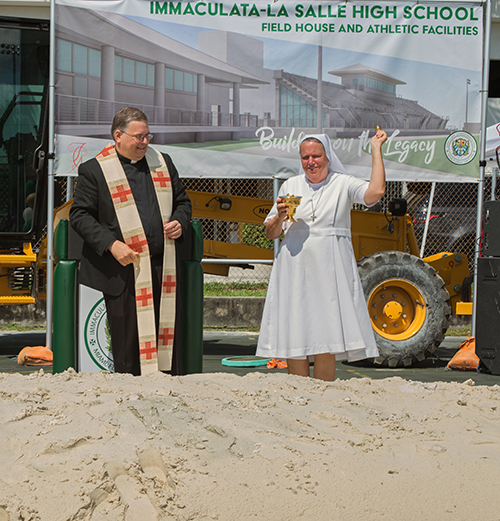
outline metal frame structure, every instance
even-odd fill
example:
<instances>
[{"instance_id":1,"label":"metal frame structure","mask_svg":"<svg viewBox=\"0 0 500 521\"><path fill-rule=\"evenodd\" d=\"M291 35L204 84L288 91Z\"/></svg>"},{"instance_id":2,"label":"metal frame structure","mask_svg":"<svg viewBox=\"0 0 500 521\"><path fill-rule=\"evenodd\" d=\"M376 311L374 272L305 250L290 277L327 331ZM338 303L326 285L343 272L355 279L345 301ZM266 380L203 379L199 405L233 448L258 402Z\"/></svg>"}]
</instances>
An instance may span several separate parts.
<instances>
[{"instance_id":1,"label":"metal frame structure","mask_svg":"<svg viewBox=\"0 0 500 521\"><path fill-rule=\"evenodd\" d=\"M47 223L48 227L47 240L47 346L52 349L53 297L54 232L53 228L54 224L53 216L54 204L54 167L55 117L55 0L50 0L50 59L49 82L49 142L47 208L48 214ZM484 20L483 69L482 106L481 123L480 162L480 172L478 196L475 256L472 335L474 336L476 319L477 281L477 260L479 256L479 241L481 234L481 219L483 208L483 198L485 175L486 120L487 109L489 70L489 59L491 24L491 15L492 11L491 0L481 1L477 0L477 3L487 4ZM278 192L278 181L275 177L274 184L275 200ZM423 0L421 3L434 3Z\"/></svg>"}]
</instances>

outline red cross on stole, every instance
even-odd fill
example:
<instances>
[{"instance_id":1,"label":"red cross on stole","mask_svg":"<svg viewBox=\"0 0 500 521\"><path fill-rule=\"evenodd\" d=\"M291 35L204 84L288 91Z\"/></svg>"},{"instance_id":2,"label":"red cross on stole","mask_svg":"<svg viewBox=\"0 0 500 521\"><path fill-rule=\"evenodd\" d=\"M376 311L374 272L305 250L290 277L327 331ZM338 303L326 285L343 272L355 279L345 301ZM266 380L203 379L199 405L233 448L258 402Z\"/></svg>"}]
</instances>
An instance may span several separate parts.
<instances>
[{"instance_id":1,"label":"red cross on stole","mask_svg":"<svg viewBox=\"0 0 500 521\"><path fill-rule=\"evenodd\" d=\"M168 187L171 185L171 180L168 171L164 171L158 170L153 173L152 172L152 177L155 187L159 187L163 188Z\"/></svg>"},{"instance_id":2,"label":"red cross on stole","mask_svg":"<svg viewBox=\"0 0 500 521\"><path fill-rule=\"evenodd\" d=\"M159 344L164 346L168 346L173 344L174 334L174 328L171 328L167 327L165 328L161 328L159 334Z\"/></svg>"},{"instance_id":3,"label":"red cross on stole","mask_svg":"<svg viewBox=\"0 0 500 521\"><path fill-rule=\"evenodd\" d=\"M99 155L103 157L106 157L110 155L111 151L114 151L114 146L111 144L109 145L101 151Z\"/></svg>"},{"instance_id":4,"label":"red cross on stole","mask_svg":"<svg viewBox=\"0 0 500 521\"><path fill-rule=\"evenodd\" d=\"M138 254L148 251L148 244L145 235L141 234L140 235L136 235L125 239L126 244Z\"/></svg>"},{"instance_id":5,"label":"red cross on stole","mask_svg":"<svg viewBox=\"0 0 500 521\"><path fill-rule=\"evenodd\" d=\"M153 305L153 295L152 288L144 288L137 291L136 292L136 302L139 307L144 307L149 305Z\"/></svg>"},{"instance_id":6,"label":"red cross on stole","mask_svg":"<svg viewBox=\"0 0 500 521\"><path fill-rule=\"evenodd\" d=\"M114 187L110 187L110 192L114 202L116 201L122 203L129 201L133 201L133 198L131 189L125 189L124 185L118 185Z\"/></svg>"},{"instance_id":7,"label":"red cross on stole","mask_svg":"<svg viewBox=\"0 0 500 521\"><path fill-rule=\"evenodd\" d=\"M172 275L167 275L163 277L162 286L162 291L166 293L173 293L175 292L176 284L176 277Z\"/></svg>"},{"instance_id":8,"label":"red cross on stole","mask_svg":"<svg viewBox=\"0 0 500 521\"><path fill-rule=\"evenodd\" d=\"M152 341L147 341L140 344L140 356L141 360L147 360L156 359L157 355L156 342Z\"/></svg>"}]
</instances>

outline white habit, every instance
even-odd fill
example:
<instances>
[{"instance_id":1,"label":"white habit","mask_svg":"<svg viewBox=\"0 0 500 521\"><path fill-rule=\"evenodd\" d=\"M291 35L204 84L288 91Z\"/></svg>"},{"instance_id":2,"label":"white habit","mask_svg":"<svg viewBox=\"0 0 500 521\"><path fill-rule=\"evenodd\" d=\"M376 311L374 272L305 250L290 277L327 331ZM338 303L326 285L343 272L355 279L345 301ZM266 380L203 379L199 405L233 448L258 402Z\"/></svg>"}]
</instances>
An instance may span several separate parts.
<instances>
[{"instance_id":1,"label":"white habit","mask_svg":"<svg viewBox=\"0 0 500 521\"><path fill-rule=\"evenodd\" d=\"M379 356L377 349L359 277L351 241L350 224L350 210L353 203L364 203L363 197L369 183L344 174L330 172L324 182L311 184L305 175L301 174L286 181L280 189L279 197L288 195L303 196L295 214L296 223L284 223L285 234L272 270L264 310L256 355L261 357L290 358L301 358L326 353L334 353L337 359L352 361ZM277 213L276 203L265 221L272 219Z\"/></svg>"}]
</instances>

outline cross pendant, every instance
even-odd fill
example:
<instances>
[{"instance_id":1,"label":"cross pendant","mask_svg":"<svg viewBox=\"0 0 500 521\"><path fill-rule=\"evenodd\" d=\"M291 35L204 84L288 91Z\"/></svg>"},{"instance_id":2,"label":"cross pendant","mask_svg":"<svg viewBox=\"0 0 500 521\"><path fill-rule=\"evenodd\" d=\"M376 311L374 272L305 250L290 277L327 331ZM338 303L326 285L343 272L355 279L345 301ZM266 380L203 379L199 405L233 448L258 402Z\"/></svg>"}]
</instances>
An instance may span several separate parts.
<instances>
[{"instance_id":1,"label":"cross pendant","mask_svg":"<svg viewBox=\"0 0 500 521\"><path fill-rule=\"evenodd\" d=\"M313 213L311 216L312 221L314 222L316 217Z\"/></svg>"}]
</instances>

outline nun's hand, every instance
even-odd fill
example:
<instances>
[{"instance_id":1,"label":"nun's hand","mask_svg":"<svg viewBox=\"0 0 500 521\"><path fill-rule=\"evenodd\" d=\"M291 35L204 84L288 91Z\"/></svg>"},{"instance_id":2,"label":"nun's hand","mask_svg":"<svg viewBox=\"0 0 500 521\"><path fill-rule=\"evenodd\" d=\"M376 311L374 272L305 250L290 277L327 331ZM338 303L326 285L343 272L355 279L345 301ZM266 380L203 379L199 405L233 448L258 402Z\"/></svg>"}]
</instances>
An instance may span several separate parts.
<instances>
[{"instance_id":1,"label":"nun's hand","mask_svg":"<svg viewBox=\"0 0 500 521\"><path fill-rule=\"evenodd\" d=\"M284 203L282 198L278 198L277 200L277 204L278 216L281 221L283 221L287 218L288 214L287 212L288 206Z\"/></svg>"},{"instance_id":2,"label":"nun's hand","mask_svg":"<svg viewBox=\"0 0 500 521\"><path fill-rule=\"evenodd\" d=\"M386 142L387 138L387 134L384 130L380 129L378 129L375 134L371 139L371 145L372 149L375 148L380 149L382 145Z\"/></svg>"}]
</instances>

